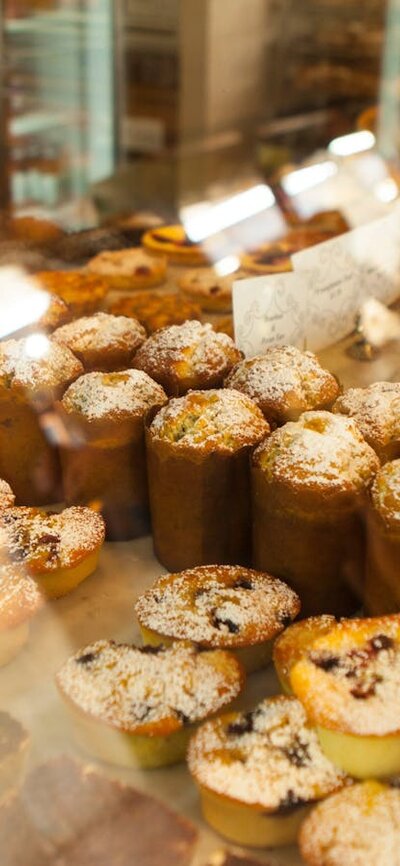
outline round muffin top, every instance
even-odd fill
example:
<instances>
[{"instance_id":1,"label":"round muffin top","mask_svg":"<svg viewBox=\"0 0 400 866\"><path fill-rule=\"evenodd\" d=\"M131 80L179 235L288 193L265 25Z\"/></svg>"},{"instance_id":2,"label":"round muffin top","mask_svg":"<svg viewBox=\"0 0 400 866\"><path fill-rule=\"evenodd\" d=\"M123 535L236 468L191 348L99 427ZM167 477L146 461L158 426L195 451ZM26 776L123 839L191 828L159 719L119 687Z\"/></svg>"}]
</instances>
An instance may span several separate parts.
<instances>
[{"instance_id":1,"label":"round muffin top","mask_svg":"<svg viewBox=\"0 0 400 866\"><path fill-rule=\"evenodd\" d=\"M365 736L383 736L400 732L400 615L395 615L342 621L314 641L303 656L293 667L290 674L290 680L293 691L303 704L311 723L336 731Z\"/></svg>"},{"instance_id":2,"label":"round muffin top","mask_svg":"<svg viewBox=\"0 0 400 866\"><path fill-rule=\"evenodd\" d=\"M110 420L120 422L135 417L141 417L153 406L163 405L167 399L163 389L144 372L136 370L126 370L112 373L93 372L85 374L78 379L67 389L61 402L62 409L69 415L78 415L90 421Z\"/></svg>"},{"instance_id":3,"label":"round muffin top","mask_svg":"<svg viewBox=\"0 0 400 866\"><path fill-rule=\"evenodd\" d=\"M285 815L327 795L341 787L346 781L346 776L330 762L321 751L315 731L309 726L305 713L300 703L292 697L277 696L265 700L251 712L226 714L201 726L190 742L188 752L189 770L199 784L218 794L261 809L265 812Z\"/></svg>"},{"instance_id":4,"label":"round muffin top","mask_svg":"<svg viewBox=\"0 0 400 866\"><path fill-rule=\"evenodd\" d=\"M10 340L0 343L0 386L4 389L22 392L28 392L30 397L40 396L45 392L53 392L53 396L57 395L83 372L83 368L80 362L68 348L51 341L42 336L39 349L41 357L37 357L36 344L32 342L37 335L33 335L19 340Z\"/></svg>"},{"instance_id":5,"label":"round muffin top","mask_svg":"<svg viewBox=\"0 0 400 866\"><path fill-rule=\"evenodd\" d=\"M374 780L369 780L343 789L316 806L301 827L299 841L302 857L308 866L400 866L400 791L394 787Z\"/></svg>"},{"instance_id":6,"label":"round muffin top","mask_svg":"<svg viewBox=\"0 0 400 866\"><path fill-rule=\"evenodd\" d=\"M152 334L136 354L133 363L136 368L143 369L164 387L167 393L176 396L186 393L191 388L209 388L219 386L231 368L242 356L241 352L236 348L231 338L225 334L215 332L210 324L203 324L196 320L189 320L180 325L173 325Z\"/></svg>"},{"instance_id":7,"label":"round muffin top","mask_svg":"<svg viewBox=\"0 0 400 866\"><path fill-rule=\"evenodd\" d=\"M166 269L165 261L161 258L156 258L148 253L140 247L135 247L114 251L103 251L90 260L86 266L88 271L105 276L146 276L155 271Z\"/></svg>"},{"instance_id":8,"label":"round muffin top","mask_svg":"<svg viewBox=\"0 0 400 866\"><path fill-rule=\"evenodd\" d=\"M63 694L84 712L118 729L137 734L167 736L214 713L234 699L242 688L244 676L240 664L232 655L221 650L200 652L191 644L183 642L174 644L170 647L139 647L100 640L77 653L64 664L56 679Z\"/></svg>"},{"instance_id":9,"label":"round muffin top","mask_svg":"<svg viewBox=\"0 0 400 866\"><path fill-rule=\"evenodd\" d=\"M24 565L10 564L2 564L0 570L0 629L14 628L29 620L39 610L44 600L35 581L28 573L27 575Z\"/></svg>"},{"instance_id":10,"label":"round muffin top","mask_svg":"<svg viewBox=\"0 0 400 866\"><path fill-rule=\"evenodd\" d=\"M390 459L400 456L400 382L377 382L365 388L358 388L350 389L340 396L336 402L332 411L353 417L366 440L377 452L381 458Z\"/></svg>"},{"instance_id":11,"label":"round muffin top","mask_svg":"<svg viewBox=\"0 0 400 866\"><path fill-rule=\"evenodd\" d=\"M14 504L15 500L15 496L9 484L4 480L0 478L0 509L8 508Z\"/></svg>"},{"instance_id":12,"label":"round muffin top","mask_svg":"<svg viewBox=\"0 0 400 866\"><path fill-rule=\"evenodd\" d=\"M387 463L378 471L371 489L371 496L374 507L387 525L396 528L400 528L400 459Z\"/></svg>"},{"instance_id":13,"label":"round muffin top","mask_svg":"<svg viewBox=\"0 0 400 866\"><path fill-rule=\"evenodd\" d=\"M296 617L300 609L300 602L295 592L281 581L265 573L237 566L221 565L207 565L160 577L152 588L139 597L135 608L140 624L169 638L191 640L203 646L229 648L256 644L273 638Z\"/></svg>"},{"instance_id":14,"label":"round muffin top","mask_svg":"<svg viewBox=\"0 0 400 866\"><path fill-rule=\"evenodd\" d=\"M245 446L254 446L269 433L269 426L261 412L251 399L232 389L223 390L193 391L182 397L173 399L157 413L149 428L152 439L170 443L178 450L192 449L204 452L222 451L226 453L233 452Z\"/></svg>"},{"instance_id":15,"label":"round muffin top","mask_svg":"<svg viewBox=\"0 0 400 866\"><path fill-rule=\"evenodd\" d=\"M254 464L262 469L269 482L278 482L292 489L310 489L330 494L361 491L369 484L380 465L376 454L365 441L354 420L322 410L305 412L297 422L289 422L277 430L257 448L253 456Z\"/></svg>"},{"instance_id":16,"label":"round muffin top","mask_svg":"<svg viewBox=\"0 0 400 866\"><path fill-rule=\"evenodd\" d=\"M33 507L15 506L0 512L0 543L2 560L20 563L21 569L25 566L28 571L34 574L45 572L52 572L60 568L74 567L103 544L105 533L104 521L101 515L86 507L78 506L67 508L59 513L47 513Z\"/></svg>"},{"instance_id":17,"label":"round muffin top","mask_svg":"<svg viewBox=\"0 0 400 866\"><path fill-rule=\"evenodd\" d=\"M257 403L272 426L280 426L290 420L294 421L306 410L328 408L339 394L339 386L334 376L322 368L316 356L310 352L303 352L292 346L278 346L269 348L263 355L240 361L227 377L225 384L247 394Z\"/></svg>"},{"instance_id":18,"label":"round muffin top","mask_svg":"<svg viewBox=\"0 0 400 866\"><path fill-rule=\"evenodd\" d=\"M132 356L146 338L146 331L136 319L123 316L116 316L99 312L94 315L78 319L57 329L53 335L53 339L59 343L68 347L81 361L87 369L108 369L109 363L128 365Z\"/></svg>"}]
</instances>

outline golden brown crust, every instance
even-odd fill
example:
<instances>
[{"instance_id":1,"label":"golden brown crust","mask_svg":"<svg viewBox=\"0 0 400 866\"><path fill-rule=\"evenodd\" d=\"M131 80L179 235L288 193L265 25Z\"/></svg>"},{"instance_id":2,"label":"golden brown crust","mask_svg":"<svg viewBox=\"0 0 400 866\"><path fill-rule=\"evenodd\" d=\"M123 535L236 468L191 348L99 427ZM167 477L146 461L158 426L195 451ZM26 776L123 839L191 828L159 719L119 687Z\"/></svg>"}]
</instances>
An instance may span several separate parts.
<instances>
[{"instance_id":1,"label":"golden brown crust","mask_svg":"<svg viewBox=\"0 0 400 866\"><path fill-rule=\"evenodd\" d=\"M317 638L326 633L336 624L336 618L332 615L325 615L310 617L288 626L275 640L273 650L273 658L274 664L281 679L285 683L286 687L290 689L290 682L289 678L290 672L295 663L300 660Z\"/></svg>"},{"instance_id":2,"label":"golden brown crust","mask_svg":"<svg viewBox=\"0 0 400 866\"><path fill-rule=\"evenodd\" d=\"M371 501L376 514L381 518L388 530L392 529L397 532L400 531L400 459L387 463L378 471L371 489Z\"/></svg>"},{"instance_id":3,"label":"golden brown crust","mask_svg":"<svg viewBox=\"0 0 400 866\"><path fill-rule=\"evenodd\" d=\"M351 388L338 398L333 408L334 412L350 416L354 419L366 440L376 452L382 462L400 457L400 382L377 382L365 388Z\"/></svg>"},{"instance_id":4,"label":"golden brown crust","mask_svg":"<svg viewBox=\"0 0 400 866\"><path fill-rule=\"evenodd\" d=\"M9 226L11 236L22 240L31 245L40 248L53 248L64 236L64 232L61 227L51 221L27 216L10 219Z\"/></svg>"},{"instance_id":5,"label":"golden brown crust","mask_svg":"<svg viewBox=\"0 0 400 866\"><path fill-rule=\"evenodd\" d=\"M68 347L80 360L86 371L98 370L109 371L121 370L129 367L134 354L146 339L146 332L137 320L123 316L115 316L101 312L92 316L81 318L69 324L57 329L53 335L53 339L57 342Z\"/></svg>"},{"instance_id":6,"label":"golden brown crust","mask_svg":"<svg viewBox=\"0 0 400 866\"><path fill-rule=\"evenodd\" d=\"M109 311L115 315L122 315L136 318L146 329L149 334L167 326L183 324L187 320L201 320L201 310L198 305L188 302L177 293L157 292L140 292L130 297L123 297L110 302L107 307Z\"/></svg>"},{"instance_id":7,"label":"golden brown crust","mask_svg":"<svg viewBox=\"0 0 400 866\"><path fill-rule=\"evenodd\" d=\"M158 255L165 255L170 262L175 262L179 264L196 265L207 264L208 259L200 244L190 241L182 225L161 226L161 227L147 231L142 238L142 243L145 248Z\"/></svg>"},{"instance_id":8,"label":"golden brown crust","mask_svg":"<svg viewBox=\"0 0 400 866\"><path fill-rule=\"evenodd\" d=\"M101 276L106 280L110 288L117 290L135 290L160 285L166 280L166 261L162 258L149 255L140 246L113 251L103 251L89 261L86 267L88 272Z\"/></svg>"},{"instance_id":9,"label":"golden brown crust","mask_svg":"<svg viewBox=\"0 0 400 866\"><path fill-rule=\"evenodd\" d=\"M197 268L187 271L185 271L178 281L179 287L184 296L195 302L205 311L229 312L232 308L232 286L234 281L239 279L239 275L234 273L226 276L219 276L213 268Z\"/></svg>"},{"instance_id":10,"label":"golden brown crust","mask_svg":"<svg viewBox=\"0 0 400 866\"><path fill-rule=\"evenodd\" d=\"M15 496L10 485L4 480L0 478L0 510L10 507L14 504L15 500Z\"/></svg>"},{"instance_id":11,"label":"golden brown crust","mask_svg":"<svg viewBox=\"0 0 400 866\"><path fill-rule=\"evenodd\" d=\"M60 297L68 305L73 317L89 315L96 312L107 294L108 288L107 281L94 274L89 274L82 271L39 271L34 277L44 289Z\"/></svg>"}]
</instances>

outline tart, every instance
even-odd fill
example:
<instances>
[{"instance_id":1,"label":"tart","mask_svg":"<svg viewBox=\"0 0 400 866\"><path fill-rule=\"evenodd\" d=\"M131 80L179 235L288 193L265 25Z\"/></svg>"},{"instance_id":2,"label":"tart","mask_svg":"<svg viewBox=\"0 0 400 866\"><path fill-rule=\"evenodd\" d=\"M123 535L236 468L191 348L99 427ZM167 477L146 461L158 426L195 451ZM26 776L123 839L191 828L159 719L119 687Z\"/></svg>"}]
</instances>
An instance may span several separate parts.
<instances>
[{"instance_id":1,"label":"tart","mask_svg":"<svg viewBox=\"0 0 400 866\"><path fill-rule=\"evenodd\" d=\"M188 639L205 649L226 649L232 651L248 672L264 667L271 659L272 641L278 633L298 615L300 608L299 598L285 584L267 574L236 566L208 565L160 577L151 588L139 598L135 608L141 630L144 643L153 646L169 643L173 640Z\"/></svg>"},{"instance_id":2,"label":"tart","mask_svg":"<svg viewBox=\"0 0 400 866\"><path fill-rule=\"evenodd\" d=\"M272 427L280 426L288 421L296 421L304 411L317 409L329 409L339 394L339 386L335 377L321 366L316 356L311 352L303 352L292 346L284 345L268 348L264 354L240 361L232 370L225 381L225 385L245 393L255 401Z\"/></svg>"},{"instance_id":3,"label":"tart","mask_svg":"<svg viewBox=\"0 0 400 866\"><path fill-rule=\"evenodd\" d=\"M115 316L100 312L92 316L81 318L56 330L53 335L53 339L58 343L66 346L79 358L86 372L97 370L111 372L129 367L134 354L146 339L146 332L137 320L123 316Z\"/></svg>"},{"instance_id":4,"label":"tart","mask_svg":"<svg viewBox=\"0 0 400 866\"><path fill-rule=\"evenodd\" d=\"M377 382L365 388L356 388L350 389L340 396L332 411L352 417L357 424L365 439L376 452L382 463L400 457L400 382Z\"/></svg>"},{"instance_id":5,"label":"tart","mask_svg":"<svg viewBox=\"0 0 400 866\"><path fill-rule=\"evenodd\" d=\"M73 507L65 509L59 513L47 513L35 508L25 507L11 507L0 513L0 556L3 562L12 561L34 578L40 588L47 597L56 598L64 595L71 591L96 569L100 552L104 539L104 521L99 514L86 507Z\"/></svg>"},{"instance_id":6,"label":"tart","mask_svg":"<svg viewBox=\"0 0 400 866\"><path fill-rule=\"evenodd\" d=\"M261 847L289 845L295 843L301 823L312 804L339 789L346 783L346 777L324 755L319 746L317 736L308 723L302 705L294 698L280 696L266 699L251 712L226 714L201 726L190 742L188 753L189 770L200 791L203 813L206 821L221 834L237 844Z\"/></svg>"},{"instance_id":7,"label":"tart","mask_svg":"<svg viewBox=\"0 0 400 866\"><path fill-rule=\"evenodd\" d=\"M18 787L21 778L23 774L27 752L29 747L30 738L28 733L19 722L6 712L0 710L0 802L6 794Z\"/></svg>"},{"instance_id":8,"label":"tart","mask_svg":"<svg viewBox=\"0 0 400 866\"><path fill-rule=\"evenodd\" d=\"M85 648L69 659L57 675L58 687L76 722L75 729L80 742L95 756L110 762L128 766L154 767L176 763L184 759L187 745L195 726L208 717L213 715L236 698L243 686L244 674L239 662L230 654L221 650L201 652L188 642L176 643L169 647L139 647L102 640Z\"/></svg>"},{"instance_id":9,"label":"tart","mask_svg":"<svg viewBox=\"0 0 400 866\"><path fill-rule=\"evenodd\" d=\"M216 333L210 324L203 324L197 321L188 321L180 325L175 325L162 329L149 337L137 352L132 363L135 368L143 370L162 386L169 395L178 396L185 394L188 390L214 388L222 385L224 378L235 364L242 358L242 354L227 335Z\"/></svg>"},{"instance_id":10,"label":"tart","mask_svg":"<svg viewBox=\"0 0 400 866\"><path fill-rule=\"evenodd\" d=\"M343 789L315 807L302 826L299 838L300 850L305 863L309 866L400 866L400 791L395 787L373 780L368 780Z\"/></svg>"},{"instance_id":11,"label":"tart","mask_svg":"<svg viewBox=\"0 0 400 866\"><path fill-rule=\"evenodd\" d=\"M292 668L306 653L314 641L331 630L337 622L333 615L321 615L304 619L290 625L276 638L273 648L273 660L277 675L284 693L291 694L290 673Z\"/></svg>"},{"instance_id":12,"label":"tart","mask_svg":"<svg viewBox=\"0 0 400 866\"><path fill-rule=\"evenodd\" d=\"M29 576L23 566L15 564L10 564L6 562L0 565L0 667L8 663L18 654L20 650L28 641L30 622L42 605L42 596L33 578Z\"/></svg>"},{"instance_id":13,"label":"tart","mask_svg":"<svg viewBox=\"0 0 400 866\"><path fill-rule=\"evenodd\" d=\"M294 665L290 673L290 680L293 691L303 704L311 723L316 726L321 746L328 757L352 776L363 778L390 776L400 772L400 614L391 616L343 621L315 641L304 656Z\"/></svg>"},{"instance_id":14,"label":"tart","mask_svg":"<svg viewBox=\"0 0 400 866\"><path fill-rule=\"evenodd\" d=\"M166 280L166 261L159 257L152 256L138 246L118 251L105 251L90 259L86 267L89 273L98 275L106 280L110 289L121 291L128 291L149 288L160 285Z\"/></svg>"},{"instance_id":15,"label":"tart","mask_svg":"<svg viewBox=\"0 0 400 866\"><path fill-rule=\"evenodd\" d=\"M136 318L146 329L149 334L161 328L181 324L187 320L201 319L201 310L199 306L184 299L180 294L155 292L139 292L131 297L122 297L108 303L107 310L115 315L121 315Z\"/></svg>"},{"instance_id":16,"label":"tart","mask_svg":"<svg viewBox=\"0 0 400 866\"><path fill-rule=\"evenodd\" d=\"M99 309L108 291L108 283L99 276L81 271L69 271L56 270L52 271L39 271L35 277L42 287L50 292L59 296L69 307L71 314L74 318L94 313Z\"/></svg>"},{"instance_id":17,"label":"tart","mask_svg":"<svg viewBox=\"0 0 400 866\"><path fill-rule=\"evenodd\" d=\"M266 244L260 248L243 256L241 261L241 265L244 271L257 274L272 274L292 271L291 256L304 249L321 243L335 236L336 232L322 229L302 228L294 229L280 241Z\"/></svg>"},{"instance_id":18,"label":"tart","mask_svg":"<svg viewBox=\"0 0 400 866\"><path fill-rule=\"evenodd\" d=\"M368 614L377 615L397 612L400 608L399 566L400 560L400 458L383 466L378 472L372 486L367 506L367 572L365 588L364 605Z\"/></svg>"},{"instance_id":19,"label":"tart","mask_svg":"<svg viewBox=\"0 0 400 866\"><path fill-rule=\"evenodd\" d=\"M199 305L203 311L212 312L229 312L232 308L232 290L233 282L239 278L239 275L234 273L226 276L219 276L213 268L197 268L183 273L182 277L179 278L178 283L180 290L185 297Z\"/></svg>"},{"instance_id":20,"label":"tart","mask_svg":"<svg viewBox=\"0 0 400 866\"><path fill-rule=\"evenodd\" d=\"M153 253L166 256L169 262L187 265L200 265L207 264L207 257L200 243L195 242L190 240L182 225L170 225L149 230L142 236L142 244L145 248Z\"/></svg>"}]
</instances>

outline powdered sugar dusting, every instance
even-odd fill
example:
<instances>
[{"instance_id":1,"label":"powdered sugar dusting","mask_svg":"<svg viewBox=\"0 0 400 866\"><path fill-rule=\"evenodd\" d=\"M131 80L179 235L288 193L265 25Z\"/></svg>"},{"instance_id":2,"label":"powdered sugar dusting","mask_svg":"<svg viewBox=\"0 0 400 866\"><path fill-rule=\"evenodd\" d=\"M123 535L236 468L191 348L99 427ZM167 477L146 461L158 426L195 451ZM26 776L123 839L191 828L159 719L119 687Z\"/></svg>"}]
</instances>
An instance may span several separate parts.
<instances>
[{"instance_id":1,"label":"powdered sugar dusting","mask_svg":"<svg viewBox=\"0 0 400 866\"><path fill-rule=\"evenodd\" d=\"M269 640L281 631L299 612L300 604L297 595L283 582L266 574L250 569L223 565L217 566L203 566L159 578L151 589L139 598L135 608L140 623L148 628L168 637L178 639L189 639L197 643L217 647L235 647Z\"/></svg>"},{"instance_id":2,"label":"powdered sugar dusting","mask_svg":"<svg viewBox=\"0 0 400 866\"><path fill-rule=\"evenodd\" d=\"M24 566L9 565L1 564L0 569L0 628L13 627L31 618L42 604L42 596L34 580L26 572Z\"/></svg>"},{"instance_id":3,"label":"powdered sugar dusting","mask_svg":"<svg viewBox=\"0 0 400 866\"><path fill-rule=\"evenodd\" d=\"M356 388L347 390L335 403L334 411L353 417L364 436L371 446L378 449L391 444L398 444L400 450L400 382L377 382L366 388Z\"/></svg>"},{"instance_id":4,"label":"powdered sugar dusting","mask_svg":"<svg viewBox=\"0 0 400 866\"><path fill-rule=\"evenodd\" d=\"M101 640L85 648L68 660L59 673L57 679L61 689L81 710L118 728L133 732L139 728L141 733L150 733L154 723L165 722L171 730L180 728L184 724L193 723L203 719L231 701L240 691L242 680L240 669L235 659L221 651L199 654L193 646L179 643L167 648L152 648L151 652L143 648Z\"/></svg>"},{"instance_id":5,"label":"powdered sugar dusting","mask_svg":"<svg viewBox=\"0 0 400 866\"><path fill-rule=\"evenodd\" d=\"M100 312L90 316L80 318L56 330L53 335L53 339L60 343L68 346L72 351L81 353L93 349L101 351L110 348L120 348L129 350L133 353L146 339L146 331L137 320L123 316L116 316Z\"/></svg>"},{"instance_id":6,"label":"powdered sugar dusting","mask_svg":"<svg viewBox=\"0 0 400 866\"><path fill-rule=\"evenodd\" d=\"M198 783L218 793L250 805L256 805L270 812L279 811L283 814L329 794L345 783L346 776L331 764L321 751L315 732L309 727L301 704L293 698L279 697L265 700L252 712L226 715L203 725L190 742L188 754L189 769Z\"/></svg>"},{"instance_id":7,"label":"powdered sugar dusting","mask_svg":"<svg viewBox=\"0 0 400 866\"><path fill-rule=\"evenodd\" d=\"M94 372L83 375L70 386L64 395L62 402L62 406L67 413L78 413L83 415L88 419L98 420L112 416L117 419L144 415L147 410L155 405L162 405L167 399L162 387L155 382L145 372L134 370L127 370L120 372L108 373Z\"/></svg>"},{"instance_id":8,"label":"powdered sugar dusting","mask_svg":"<svg viewBox=\"0 0 400 866\"><path fill-rule=\"evenodd\" d=\"M39 359L31 358L28 338L6 341L0 344L0 384L7 388L19 387L32 391L58 388L69 383L83 372L81 363L68 348L48 340L45 351Z\"/></svg>"},{"instance_id":9,"label":"powdered sugar dusting","mask_svg":"<svg viewBox=\"0 0 400 866\"><path fill-rule=\"evenodd\" d=\"M167 370L178 379L184 379L194 374L203 377L218 373L223 377L242 356L240 351L236 348L232 340L227 334L215 332L210 324L203 324L196 320L189 320L180 325L172 325L155 332L144 344L136 355L134 363L156 378ZM204 385L208 384L205 377Z\"/></svg>"},{"instance_id":10,"label":"powdered sugar dusting","mask_svg":"<svg viewBox=\"0 0 400 866\"><path fill-rule=\"evenodd\" d=\"M15 500L15 497L11 488L9 484L4 480L0 478L0 509L6 508L12 506Z\"/></svg>"},{"instance_id":11,"label":"powdered sugar dusting","mask_svg":"<svg viewBox=\"0 0 400 866\"><path fill-rule=\"evenodd\" d=\"M371 489L373 505L388 524L400 525L400 459L385 464L377 474Z\"/></svg>"}]
</instances>

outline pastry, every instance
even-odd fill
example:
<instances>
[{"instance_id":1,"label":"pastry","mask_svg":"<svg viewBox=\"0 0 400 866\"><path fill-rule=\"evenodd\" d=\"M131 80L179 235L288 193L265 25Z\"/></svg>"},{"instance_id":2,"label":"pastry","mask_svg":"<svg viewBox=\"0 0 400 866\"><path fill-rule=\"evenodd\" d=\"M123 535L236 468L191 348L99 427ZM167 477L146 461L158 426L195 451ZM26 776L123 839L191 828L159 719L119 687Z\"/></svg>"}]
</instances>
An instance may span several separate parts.
<instances>
[{"instance_id":1,"label":"pastry","mask_svg":"<svg viewBox=\"0 0 400 866\"><path fill-rule=\"evenodd\" d=\"M36 278L42 287L62 298L67 304L74 318L94 313L99 309L108 290L107 282L99 276L79 271L57 271L41 271L36 274Z\"/></svg>"},{"instance_id":2,"label":"pastry","mask_svg":"<svg viewBox=\"0 0 400 866\"><path fill-rule=\"evenodd\" d=\"M258 407L246 396L228 388L223 390L193 391L183 397L173 399L154 416L146 421L146 439L150 505L155 553L164 567L172 572L212 562L249 565L250 524L249 451L269 433L269 427Z\"/></svg>"},{"instance_id":3,"label":"pastry","mask_svg":"<svg viewBox=\"0 0 400 866\"><path fill-rule=\"evenodd\" d=\"M241 690L244 682L244 674L239 663L232 655L221 650L201 652L188 642L176 643L169 647L147 647L143 648L102 640L83 649L65 663L56 677L61 694L74 717L76 734L80 742L95 756L110 762L127 766L155 767L175 763L184 759L187 745L195 726L233 701Z\"/></svg>"},{"instance_id":4,"label":"pastry","mask_svg":"<svg viewBox=\"0 0 400 866\"><path fill-rule=\"evenodd\" d=\"M100 227L98 228L85 229L77 232L72 232L64 236L58 243L56 248L56 252L60 259L69 264L76 265L82 265L95 256L104 251L117 251L126 248L128 245L125 233L116 227Z\"/></svg>"},{"instance_id":5,"label":"pastry","mask_svg":"<svg viewBox=\"0 0 400 866\"><path fill-rule=\"evenodd\" d=\"M106 280L110 289L121 291L128 291L149 288L160 285L166 280L166 262L163 258L152 256L140 247L133 247L118 251L105 251L90 259L86 267L88 272L100 276Z\"/></svg>"},{"instance_id":6,"label":"pastry","mask_svg":"<svg viewBox=\"0 0 400 866\"><path fill-rule=\"evenodd\" d=\"M10 483L18 503L41 504L57 501L60 496L60 473L57 450L53 444L56 435L53 408L54 400L61 396L66 387L83 372L82 365L68 349L51 342L43 335L37 339L32 336L19 340L10 340L0 343L0 476Z\"/></svg>"},{"instance_id":7,"label":"pastry","mask_svg":"<svg viewBox=\"0 0 400 866\"><path fill-rule=\"evenodd\" d=\"M354 592L361 592L364 575L364 536L361 513L365 493L379 467L379 462L373 450L366 443L353 420L324 411L312 411L303 413L297 422L289 422L277 430L255 450L252 460L253 549L253 566L269 572L288 582L300 595L303 615L330 613L340 616L350 615L357 607Z\"/></svg>"},{"instance_id":8,"label":"pastry","mask_svg":"<svg viewBox=\"0 0 400 866\"><path fill-rule=\"evenodd\" d=\"M163 220L154 213L145 211L140 211L129 215L121 216L113 220L112 223L123 235L126 241L126 246L130 247L140 245L142 237L145 232L151 229L157 228L163 224Z\"/></svg>"},{"instance_id":9,"label":"pastry","mask_svg":"<svg viewBox=\"0 0 400 866\"><path fill-rule=\"evenodd\" d=\"M218 565L208 565L160 577L149 590L139 597L135 608L145 644L156 646L180 639L190 640L203 648L227 649L233 652L249 673L263 667L270 662L273 639L299 614L300 606L298 597L285 584L269 575L241 567Z\"/></svg>"},{"instance_id":10,"label":"pastry","mask_svg":"<svg viewBox=\"0 0 400 866\"><path fill-rule=\"evenodd\" d=\"M364 600L365 609L372 616L400 611L400 592L399 577L400 555L400 459L385 464L377 473L367 505L367 569Z\"/></svg>"},{"instance_id":11,"label":"pastry","mask_svg":"<svg viewBox=\"0 0 400 866\"><path fill-rule=\"evenodd\" d=\"M35 579L38 586L47 597L56 598L64 595L71 591L96 569L100 552L104 539L104 522L100 515L88 508L80 507L73 507L65 509L59 513L45 513L34 507L11 507L0 513L0 562L14 562L14 566L24 570Z\"/></svg>"},{"instance_id":12,"label":"pastry","mask_svg":"<svg viewBox=\"0 0 400 866\"><path fill-rule=\"evenodd\" d=\"M107 306L108 311L116 315L122 315L136 318L146 329L149 334L161 328L176 324L181 324L187 320L200 319L201 315L200 307L183 299L181 295L174 293L150 292L140 292L129 297L122 297L110 302Z\"/></svg>"},{"instance_id":13,"label":"pastry","mask_svg":"<svg viewBox=\"0 0 400 866\"><path fill-rule=\"evenodd\" d=\"M290 625L276 638L273 647L273 660L277 675L284 693L288 694L292 693L290 682L290 672L294 664L301 659L315 640L330 631L336 623L335 617L331 615L321 615L304 619Z\"/></svg>"},{"instance_id":14,"label":"pastry","mask_svg":"<svg viewBox=\"0 0 400 866\"><path fill-rule=\"evenodd\" d=\"M25 571L24 567L17 564L10 564L5 561L0 564L0 667L10 662L19 652L28 640L30 620L35 616L42 604L42 596L34 580Z\"/></svg>"},{"instance_id":15,"label":"pastry","mask_svg":"<svg viewBox=\"0 0 400 866\"><path fill-rule=\"evenodd\" d=\"M0 710L0 803L4 796L17 788L20 782L24 769L26 757L29 746L30 738L28 733L19 722L6 712Z\"/></svg>"},{"instance_id":16,"label":"pastry","mask_svg":"<svg viewBox=\"0 0 400 866\"><path fill-rule=\"evenodd\" d=\"M166 256L169 262L178 264L189 265L202 265L208 263L207 256L200 243L196 243L190 239L181 225L171 225L161 227L147 231L142 238L142 243L144 247L153 253Z\"/></svg>"},{"instance_id":17,"label":"pastry","mask_svg":"<svg viewBox=\"0 0 400 866\"><path fill-rule=\"evenodd\" d=\"M7 482L0 478L0 511L11 506L15 504L15 496L10 486Z\"/></svg>"},{"instance_id":18,"label":"pastry","mask_svg":"<svg viewBox=\"0 0 400 866\"><path fill-rule=\"evenodd\" d=\"M135 355L132 364L136 369L141 369L162 385L169 395L178 396L185 394L189 389L206 389L221 386L224 378L235 364L242 358L242 354L227 335L216 333L210 324L202 324L197 321L188 321L180 325L175 325L162 329L149 337Z\"/></svg>"},{"instance_id":19,"label":"pastry","mask_svg":"<svg viewBox=\"0 0 400 866\"><path fill-rule=\"evenodd\" d=\"M400 791L389 784L384 784L375 780L369 780L343 789L316 806L305 821L300 831L299 841L301 854L305 863L309 866L400 866Z\"/></svg>"},{"instance_id":20,"label":"pastry","mask_svg":"<svg viewBox=\"0 0 400 866\"><path fill-rule=\"evenodd\" d=\"M130 366L134 354L146 339L146 332L137 320L123 316L115 316L100 312L89 317L84 317L57 329L53 335L53 340L60 344L68 347L81 362L86 372L95 370L111 372L124 369Z\"/></svg>"},{"instance_id":21,"label":"pastry","mask_svg":"<svg viewBox=\"0 0 400 866\"><path fill-rule=\"evenodd\" d=\"M293 698L280 696L265 700L251 712L226 714L201 726L190 742L188 753L189 770L200 791L203 813L206 820L214 829L237 844L258 847L289 845L294 843L302 821L312 804L342 787L347 779L322 753L315 733L309 725L301 704Z\"/></svg>"},{"instance_id":22,"label":"pastry","mask_svg":"<svg viewBox=\"0 0 400 866\"><path fill-rule=\"evenodd\" d=\"M290 680L293 692L303 704L311 723L316 727L321 746L327 756L350 775L362 778L390 776L400 772L400 614L391 616L343 621L314 641L306 653L291 669Z\"/></svg>"},{"instance_id":23,"label":"pastry","mask_svg":"<svg viewBox=\"0 0 400 866\"><path fill-rule=\"evenodd\" d=\"M217 318L213 323L214 330L218 333L225 333L229 336L234 340L235 339L234 328L234 322L232 316L223 316Z\"/></svg>"},{"instance_id":24,"label":"pastry","mask_svg":"<svg viewBox=\"0 0 400 866\"><path fill-rule=\"evenodd\" d=\"M295 228L281 240L266 244L253 252L248 253L242 257L241 266L244 271L257 274L271 274L292 271L291 256L304 249L318 244L330 239L335 236L336 232L330 230L306 228Z\"/></svg>"},{"instance_id":25,"label":"pastry","mask_svg":"<svg viewBox=\"0 0 400 866\"><path fill-rule=\"evenodd\" d=\"M344 394L339 397L332 411L352 417L357 424L367 442L376 452L382 463L400 457L400 382L377 382L365 388L355 388L347 390Z\"/></svg>"},{"instance_id":26,"label":"pastry","mask_svg":"<svg viewBox=\"0 0 400 866\"><path fill-rule=\"evenodd\" d=\"M198 304L202 310L213 312L229 312L232 308L232 287L234 281L240 279L239 273L235 273L224 276L219 276L213 268L196 268L183 273L182 277L179 278L178 283L180 290L186 298Z\"/></svg>"},{"instance_id":27,"label":"pastry","mask_svg":"<svg viewBox=\"0 0 400 866\"><path fill-rule=\"evenodd\" d=\"M278 427L288 421L296 421L304 411L316 409L329 409L340 392L336 378L321 366L316 356L310 352L303 352L292 346L284 346L269 347L264 354L240 361L232 370L225 381L225 385L245 393L257 403L272 428Z\"/></svg>"},{"instance_id":28,"label":"pastry","mask_svg":"<svg viewBox=\"0 0 400 866\"><path fill-rule=\"evenodd\" d=\"M19 216L11 219L9 225L11 237L21 240L25 243L33 247L44 250L53 250L64 236L64 232L62 228L51 221L29 216Z\"/></svg>"},{"instance_id":29,"label":"pastry","mask_svg":"<svg viewBox=\"0 0 400 866\"><path fill-rule=\"evenodd\" d=\"M163 406L167 399L163 389L142 371L126 370L121 372L109 373L92 372L80 377L66 392L59 407L64 424L66 436L61 452L62 473L65 500L69 504L87 504L95 501L105 517L108 538L129 538L147 534L149 528L148 497L143 419L151 408Z\"/></svg>"}]
</instances>

